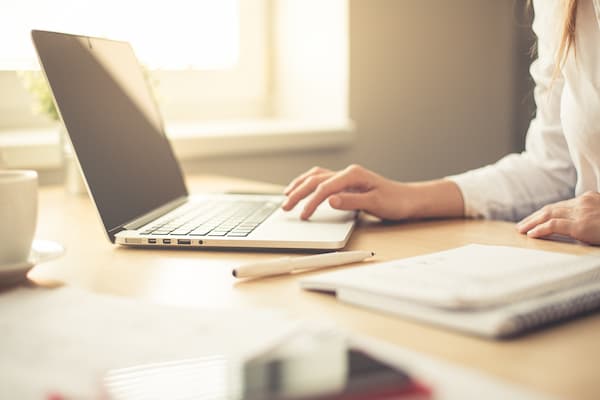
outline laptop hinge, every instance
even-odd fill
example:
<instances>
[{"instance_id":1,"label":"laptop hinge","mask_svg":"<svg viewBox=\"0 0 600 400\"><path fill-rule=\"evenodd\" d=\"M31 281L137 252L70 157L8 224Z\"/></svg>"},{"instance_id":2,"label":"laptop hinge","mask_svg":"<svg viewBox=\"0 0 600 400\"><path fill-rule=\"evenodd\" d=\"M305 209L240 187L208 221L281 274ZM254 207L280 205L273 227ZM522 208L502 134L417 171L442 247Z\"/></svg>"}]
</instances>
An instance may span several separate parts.
<instances>
[{"instance_id":1,"label":"laptop hinge","mask_svg":"<svg viewBox=\"0 0 600 400\"><path fill-rule=\"evenodd\" d=\"M133 230L145 225L150 222L169 212L187 202L188 198L187 196L183 196L149 212L138 218L132 221L126 223L122 225L122 230L124 229Z\"/></svg>"}]
</instances>

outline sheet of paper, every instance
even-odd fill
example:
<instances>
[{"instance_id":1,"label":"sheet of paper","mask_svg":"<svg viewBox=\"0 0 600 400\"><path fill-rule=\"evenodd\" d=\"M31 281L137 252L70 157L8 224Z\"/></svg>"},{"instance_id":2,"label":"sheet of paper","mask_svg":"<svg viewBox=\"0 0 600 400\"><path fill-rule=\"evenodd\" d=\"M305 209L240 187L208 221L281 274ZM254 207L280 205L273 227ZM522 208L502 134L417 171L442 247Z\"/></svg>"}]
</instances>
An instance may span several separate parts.
<instances>
[{"instance_id":1,"label":"sheet of paper","mask_svg":"<svg viewBox=\"0 0 600 400\"><path fill-rule=\"evenodd\" d=\"M58 392L68 398L98 398L101 392L102 380L107 370L150 363L171 361L198 357L243 354L268 346L269 341L278 341L298 324L265 309L250 313L237 310L207 310L154 305L135 300L95 294L80 289L65 287L59 289L21 288L0 292L0 398L39 399Z\"/></svg>"},{"instance_id":2,"label":"sheet of paper","mask_svg":"<svg viewBox=\"0 0 600 400\"><path fill-rule=\"evenodd\" d=\"M573 255L506 246L492 246L477 244L471 244L444 251L411 258L398 260L388 263L389 270L403 274L408 273L407 267L417 267L420 273L430 273L447 282L468 283L476 285L484 285L497 284L500 279L505 282L518 280L529 275L543 272L547 269L549 264L555 264L559 262L567 262L577 257Z\"/></svg>"}]
</instances>

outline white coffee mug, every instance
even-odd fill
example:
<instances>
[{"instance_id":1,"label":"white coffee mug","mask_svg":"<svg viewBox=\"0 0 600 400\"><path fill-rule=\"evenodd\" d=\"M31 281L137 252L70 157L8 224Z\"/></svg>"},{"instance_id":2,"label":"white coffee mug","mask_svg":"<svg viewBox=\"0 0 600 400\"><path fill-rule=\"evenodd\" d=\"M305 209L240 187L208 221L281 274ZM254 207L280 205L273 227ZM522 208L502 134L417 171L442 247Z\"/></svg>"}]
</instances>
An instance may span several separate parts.
<instances>
[{"instance_id":1,"label":"white coffee mug","mask_svg":"<svg viewBox=\"0 0 600 400\"><path fill-rule=\"evenodd\" d=\"M36 226L38 201L37 195L38 183L38 177L36 171L18 170L0 170L0 270L3 266L7 266L27 261L30 253Z\"/></svg>"}]
</instances>

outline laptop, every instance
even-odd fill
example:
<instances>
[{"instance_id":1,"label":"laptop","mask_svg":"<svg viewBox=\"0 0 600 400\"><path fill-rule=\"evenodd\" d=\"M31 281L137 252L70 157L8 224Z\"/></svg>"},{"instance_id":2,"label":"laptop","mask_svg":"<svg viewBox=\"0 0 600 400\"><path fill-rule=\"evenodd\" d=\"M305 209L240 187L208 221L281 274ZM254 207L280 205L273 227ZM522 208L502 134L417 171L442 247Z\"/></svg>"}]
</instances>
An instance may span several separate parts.
<instances>
[{"instance_id":1,"label":"laptop","mask_svg":"<svg viewBox=\"0 0 600 400\"><path fill-rule=\"evenodd\" d=\"M215 248L222 247L235 248L338 249L346 245L354 226L357 213L334 210L325 201L309 221L301 221L297 212L284 213L280 208L284 195L201 194L189 195L179 163L164 132L162 118L140 66L129 43L92 37L33 30L32 39L58 109L71 141L87 187L111 242L127 246Z\"/></svg>"}]
</instances>

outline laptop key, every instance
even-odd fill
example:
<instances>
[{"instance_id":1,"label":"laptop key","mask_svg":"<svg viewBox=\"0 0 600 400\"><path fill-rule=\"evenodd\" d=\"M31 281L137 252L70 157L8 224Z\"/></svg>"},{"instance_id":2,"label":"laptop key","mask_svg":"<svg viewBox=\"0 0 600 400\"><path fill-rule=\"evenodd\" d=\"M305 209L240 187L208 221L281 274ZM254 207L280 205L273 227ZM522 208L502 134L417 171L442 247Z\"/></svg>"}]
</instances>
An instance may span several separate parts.
<instances>
[{"instance_id":1,"label":"laptop key","mask_svg":"<svg viewBox=\"0 0 600 400\"><path fill-rule=\"evenodd\" d=\"M186 235L190 233L191 229L178 229L170 233L172 235Z\"/></svg>"},{"instance_id":2,"label":"laptop key","mask_svg":"<svg viewBox=\"0 0 600 400\"><path fill-rule=\"evenodd\" d=\"M254 230L253 228L241 228L239 227L232 230L234 232L250 232Z\"/></svg>"},{"instance_id":3,"label":"laptop key","mask_svg":"<svg viewBox=\"0 0 600 400\"><path fill-rule=\"evenodd\" d=\"M213 231L209 233L208 236L226 236L228 232L229 231Z\"/></svg>"},{"instance_id":4,"label":"laptop key","mask_svg":"<svg viewBox=\"0 0 600 400\"><path fill-rule=\"evenodd\" d=\"M208 234L211 230L212 229L201 228L199 229L194 230L188 234L195 236L204 236Z\"/></svg>"},{"instance_id":5,"label":"laptop key","mask_svg":"<svg viewBox=\"0 0 600 400\"><path fill-rule=\"evenodd\" d=\"M246 237L251 233L249 232L231 232L226 235L228 237Z\"/></svg>"}]
</instances>

